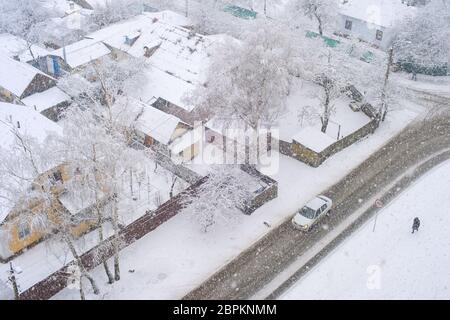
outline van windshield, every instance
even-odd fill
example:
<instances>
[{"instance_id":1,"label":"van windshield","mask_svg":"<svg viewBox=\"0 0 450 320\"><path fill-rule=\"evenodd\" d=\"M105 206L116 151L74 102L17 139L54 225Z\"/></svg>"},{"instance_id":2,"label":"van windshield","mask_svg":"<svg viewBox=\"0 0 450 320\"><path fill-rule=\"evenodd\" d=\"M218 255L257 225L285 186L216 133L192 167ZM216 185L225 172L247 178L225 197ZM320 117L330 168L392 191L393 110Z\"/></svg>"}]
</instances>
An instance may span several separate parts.
<instances>
[{"instance_id":1,"label":"van windshield","mask_svg":"<svg viewBox=\"0 0 450 320\"><path fill-rule=\"evenodd\" d=\"M300 214L309 219L314 219L315 215L315 211L312 209L306 206L302 208Z\"/></svg>"}]
</instances>

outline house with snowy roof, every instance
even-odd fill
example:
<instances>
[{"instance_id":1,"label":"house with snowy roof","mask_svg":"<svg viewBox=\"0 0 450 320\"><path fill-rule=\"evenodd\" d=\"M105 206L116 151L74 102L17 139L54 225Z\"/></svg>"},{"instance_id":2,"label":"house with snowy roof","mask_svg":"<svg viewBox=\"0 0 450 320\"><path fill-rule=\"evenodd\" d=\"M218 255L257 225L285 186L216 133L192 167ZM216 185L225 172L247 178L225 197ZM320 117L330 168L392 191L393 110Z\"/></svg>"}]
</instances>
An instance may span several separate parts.
<instances>
[{"instance_id":1,"label":"house with snowy roof","mask_svg":"<svg viewBox=\"0 0 450 320\"><path fill-rule=\"evenodd\" d=\"M414 15L416 8L408 5L408 2L401 0L342 0L340 4L340 18L337 33L349 37L354 37L378 47L383 50L387 50L393 37L393 29L397 23L408 16Z\"/></svg>"},{"instance_id":2,"label":"house with snowy roof","mask_svg":"<svg viewBox=\"0 0 450 320\"><path fill-rule=\"evenodd\" d=\"M95 224L96 220L83 215L89 208L90 203L89 195L77 196L78 201L75 206L72 200L74 195L66 190L66 183L76 176L76 172L70 172L71 168L67 164L53 161L38 166L39 173L21 179L13 175L3 175L1 180L0 195L0 261L5 261L43 240L46 234L39 223L49 218L57 224L57 217L63 210L74 216L71 226L71 232L76 236L82 235ZM62 135L62 129L59 125L33 110L30 107L0 102L0 145L4 151L21 145L18 136L34 138L38 143L44 143L50 134ZM51 195L50 199L41 195L41 189L47 195Z\"/></svg>"},{"instance_id":3,"label":"house with snowy roof","mask_svg":"<svg viewBox=\"0 0 450 320\"><path fill-rule=\"evenodd\" d=\"M221 36L205 36L198 34L187 28L182 26L186 21L170 11L153 13L145 13L133 18L107 27L92 33L86 36L90 39L101 42L107 46L116 58L125 58L130 56L144 59L148 64L147 81L144 88L138 92L131 92L135 97L147 103L155 98L159 99L155 106L165 112L180 118L185 122L192 123L190 112L195 108L183 99L192 92L197 85L201 84L204 80L208 61L215 43L222 41Z\"/></svg>"},{"instance_id":4,"label":"house with snowy roof","mask_svg":"<svg viewBox=\"0 0 450 320\"><path fill-rule=\"evenodd\" d=\"M32 220L23 218L26 216L31 219L31 215L22 215L23 211L37 213L43 209L43 202L30 199L22 201L12 198L12 194L5 189L0 187L0 259L4 260L40 240L43 236L38 230L31 227ZM43 143L50 132L59 134L63 131L57 124L43 116L39 113L28 108L30 107L0 102L0 144L5 151L16 146L16 134L21 134L29 136ZM33 188L48 178L49 183L48 186L58 190L66 177L62 167L56 164L49 164L47 168L42 168L42 175L34 177L34 183L20 183L25 188L30 188L30 193ZM1 181L6 184L8 178L4 176ZM7 185L9 186L16 185L13 181Z\"/></svg>"},{"instance_id":5,"label":"house with snowy roof","mask_svg":"<svg viewBox=\"0 0 450 320\"><path fill-rule=\"evenodd\" d=\"M193 127L174 116L164 112L148 104L136 100L136 107L139 111L139 115L136 127L136 132L138 139L144 146L153 148L160 153L170 157L176 157L182 160L188 161L195 157L199 151L201 136L198 130L193 130Z\"/></svg>"},{"instance_id":6,"label":"house with snowy roof","mask_svg":"<svg viewBox=\"0 0 450 320\"><path fill-rule=\"evenodd\" d=\"M73 72L82 68L102 58L111 54L111 50L101 42L87 38L69 45L51 52L50 55L56 58L55 64L58 66L55 69L62 69L68 72Z\"/></svg>"},{"instance_id":7,"label":"house with snowy roof","mask_svg":"<svg viewBox=\"0 0 450 320\"><path fill-rule=\"evenodd\" d=\"M9 102L20 102L20 100L36 93L42 92L50 88L55 86L56 82L55 79L28 64L15 60L0 52L0 78L0 101Z\"/></svg>"},{"instance_id":8,"label":"house with snowy roof","mask_svg":"<svg viewBox=\"0 0 450 320\"><path fill-rule=\"evenodd\" d=\"M21 100L23 104L32 108L48 118L56 122L60 120L62 114L67 108L71 102L71 97L58 87L55 86L51 88L42 92L39 92L29 96Z\"/></svg>"},{"instance_id":9,"label":"house with snowy roof","mask_svg":"<svg viewBox=\"0 0 450 320\"><path fill-rule=\"evenodd\" d=\"M59 120L59 116L64 109L70 104L72 98L56 86L56 82L54 78L50 77L32 66L23 62L15 60L0 53L0 69L9 71L0 74L0 101L11 102L18 104L26 105L41 113L50 119L55 121Z\"/></svg>"}]
</instances>

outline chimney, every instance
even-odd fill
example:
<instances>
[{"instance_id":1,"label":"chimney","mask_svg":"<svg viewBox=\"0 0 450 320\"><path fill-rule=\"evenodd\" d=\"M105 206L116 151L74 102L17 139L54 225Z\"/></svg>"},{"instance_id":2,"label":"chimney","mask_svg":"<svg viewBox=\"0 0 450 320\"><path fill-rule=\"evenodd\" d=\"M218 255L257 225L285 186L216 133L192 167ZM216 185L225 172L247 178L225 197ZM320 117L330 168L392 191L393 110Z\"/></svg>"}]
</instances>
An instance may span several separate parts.
<instances>
[{"instance_id":1,"label":"chimney","mask_svg":"<svg viewBox=\"0 0 450 320\"><path fill-rule=\"evenodd\" d=\"M66 48L64 44L63 49L63 58L66 63L67 63Z\"/></svg>"}]
</instances>

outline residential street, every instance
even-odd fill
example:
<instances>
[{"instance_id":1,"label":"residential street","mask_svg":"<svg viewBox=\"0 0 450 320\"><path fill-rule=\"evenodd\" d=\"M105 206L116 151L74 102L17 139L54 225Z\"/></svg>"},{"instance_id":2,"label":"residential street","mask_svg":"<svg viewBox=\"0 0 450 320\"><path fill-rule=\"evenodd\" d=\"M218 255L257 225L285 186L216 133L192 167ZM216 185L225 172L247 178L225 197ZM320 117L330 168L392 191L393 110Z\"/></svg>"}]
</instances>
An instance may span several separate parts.
<instances>
[{"instance_id":1,"label":"residential street","mask_svg":"<svg viewBox=\"0 0 450 320\"><path fill-rule=\"evenodd\" d=\"M378 194L408 170L414 168L417 164L425 162L410 174L399 180L381 199L387 201L427 170L450 157L450 152L446 152L450 147L450 117L441 115L430 118L412 124L352 172L344 179L323 193L334 200L334 205L332 214L324 219L309 232L305 234L293 228L289 218L283 223L219 271L199 287L187 295L183 299L246 299L250 298L305 252L359 208L366 204L368 200L373 201L372 197ZM273 298L277 296L301 275L305 270L300 269L273 294L268 297ZM377 211L371 206L353 226L355 229ZM351 226L340 238L344 238L352 230ZM331 246L336 245L335 240Z\"/></svg>"},{"instance_id":2,"label":"residential street","mask_svg":"<svg viewBox=\"0 0 450 320\"><path fill-rule=\"evenodd\" d=\"M450 0L0 0L0 300L181 300L176 306L162 309L164 315L208 318L220 315L284 315L277 304L252 305L251 301L280 300L369 298L382 299L436 299L450 297L450 233L450 111ZM248 300L214 310L185 300Z\"/></svg>"}]
</instances>

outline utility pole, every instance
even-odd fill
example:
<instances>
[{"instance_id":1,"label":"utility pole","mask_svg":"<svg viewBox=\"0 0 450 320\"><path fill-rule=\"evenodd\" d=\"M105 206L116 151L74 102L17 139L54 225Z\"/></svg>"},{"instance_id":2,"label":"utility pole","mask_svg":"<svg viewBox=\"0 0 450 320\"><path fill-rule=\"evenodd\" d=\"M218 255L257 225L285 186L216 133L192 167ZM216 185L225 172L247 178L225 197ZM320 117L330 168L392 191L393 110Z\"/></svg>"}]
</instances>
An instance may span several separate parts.
<instances>
[{"instance_id":1,"label":"utility pole","mask_svg":"<svg viewBox=\"0 0 450 320\"><path fill-rule=\"evenodd\" d=\"M378 117L379 121L384 121L387 113L387 90L391 67L393 63L393 56L394 50L392 46L389 50L388 55L389 53L385 77L381 97L381 104L380 108L378 112Z\"/></svg>"},{"instance_id":2,"label":"utility pole","mask_svg":"<svg viewBox=\"0 0 450 320\"><path fill-rule=\"evenodd\" d=\"M188 17L189 11L189 0L185 0L185 16Z\"/></svg>"},{"instance_id":3,"label":"utility pole","mask_svg":"<svg viewBox=\"0 0 450 320\"><path fill-rule=\"evenodd\" d=\"M267 0L264 0L264 15L267 16Z\"/></svg>"}]
</instances>

